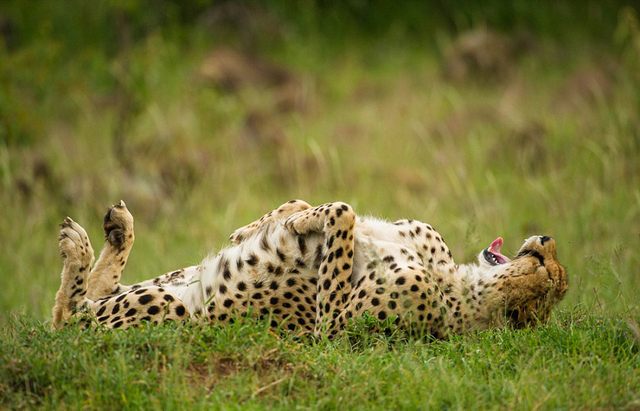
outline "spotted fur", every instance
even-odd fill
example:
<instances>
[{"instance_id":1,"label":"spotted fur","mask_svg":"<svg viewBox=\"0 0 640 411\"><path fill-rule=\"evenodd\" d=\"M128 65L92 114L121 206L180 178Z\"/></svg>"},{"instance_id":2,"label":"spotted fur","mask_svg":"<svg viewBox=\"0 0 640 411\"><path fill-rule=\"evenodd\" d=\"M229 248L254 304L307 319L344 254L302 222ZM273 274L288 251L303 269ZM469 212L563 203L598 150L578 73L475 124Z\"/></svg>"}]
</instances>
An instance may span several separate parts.
<instances>
[{"instance_id":1,"label":"spotted fur","mask_svg":"<svg viewBox=\"0 0 640 411\"><path fill-rule=\"evenodd\" d=\"M332 337L341 332L350 319L370 315L382 321L393 318L399 327L441 338L453 333L461 333L509 324L515 327L528 327L547 320L551 310L564 296L567 286L564 268L557 261L555 241L549 237L532 237L525 241L517 257L505 264L491 266L480 253L477 264L457 265L442 236L429 225L413 220L402 220L392 223L373 218L356 216L350 205L339 202L313 207L301 200L292 200L232 234L232 245L205 259L200 265L185 268L130 286L120 284L121 275L134 240L133 219L123 202L109 208L104 221L106 244L92 271L93 251L85 230L68 217L61 225L60 248L64 261L61 285L53 312L54 327L62 326L74 315L88 317L109 328L125 328L149 321L154 323L195 319L223 325L249 315L269 318L272 327Z\"/></svg>"}]
</instances>

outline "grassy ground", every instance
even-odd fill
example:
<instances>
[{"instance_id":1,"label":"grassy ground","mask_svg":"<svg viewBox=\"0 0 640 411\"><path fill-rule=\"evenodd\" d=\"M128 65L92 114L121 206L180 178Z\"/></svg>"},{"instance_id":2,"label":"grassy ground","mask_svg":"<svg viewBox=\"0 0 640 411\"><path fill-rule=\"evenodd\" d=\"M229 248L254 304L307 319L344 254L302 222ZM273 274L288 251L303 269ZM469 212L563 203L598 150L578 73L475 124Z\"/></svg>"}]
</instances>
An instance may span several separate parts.
<instances>
[{"instance_id":1,"label":"grassy ground","mask_svg":"<svg viewBox=\"0 0 640 411\"><path fill-rule=\"evenodd\" d=\"M442 342L405 341L393 337L358 335L332 342L305 343L273 335L263 324L239 324L223 329L197 325L182 327L152 327L119 333L86 333L72 328L54 334L33 320L17 321L8 328L0 347L0 352L7 360L0 369L0 392L9 407L138 409L142 408L233 409L273 408L278 409L496 409L582 409L637 408L640 387L638 345L625 322L576 311L564 311L553 324L534 331L486 332Z\"/></svg>"},{"instance_id":2,"label":"grassy ground","mask_svg":"<svg viewBox=\"0 0 640 411\"><path fill-rule=\"evenodd\" d=\"M89 10L81 5L63 13L45 1L28 14L12 0L0 14L14 26L0 45L0 237L5 240L0 265L0 359L0 407L82 407L247 408L264 407L287 408L640 408L639 322L640 262L640 35L637 12L630 8L562 5L543 11L553 23L522 11L511 19L490 10L453 13L440 10L429 22L447 21L451 27L423 28L411 13L397 15L378 35L371 29L388 23L371 16L360 29L343 10L294 10L280 3L268 12L227 12L229 30L218 36L218 24L200 16L185 27L163 26L157 30L130 18L136 10ZM498 236L505 237L505 251L516 252L524 238L534 234L553 235L558 243L559 260L568 267L570 289L550 325L534 331L493 331L443 342L403 341L400 337L363 336L310 344L270 335L260 323L221 330L195 326L84 334L76 330L49 333L47 322L59 282L57 225L66 214L83 224L98 249L101 241L100 222L107 205L124 198L136 219L137 241L125 272L126 282L138 281L175 268L195 264L210 251L225 245L230 232L293 197L317 203L339 199L351 203L358 212L393 219L409 217L431 223L444 235L457 261L466 262ZM528 29L521 53L504 52L496 65L460 79L450 80L447 66L458 34L484 23L504 30L508 43ZM202 68L209 56L240 49L252 58L278 65L286 80L272 87L244 72L232 88ZM76 24L91 27L79 41ZM115 38L102 45L100 28ZM340 30L328 30L329 22L339 23Z\"/></svg>"}]
</instances>

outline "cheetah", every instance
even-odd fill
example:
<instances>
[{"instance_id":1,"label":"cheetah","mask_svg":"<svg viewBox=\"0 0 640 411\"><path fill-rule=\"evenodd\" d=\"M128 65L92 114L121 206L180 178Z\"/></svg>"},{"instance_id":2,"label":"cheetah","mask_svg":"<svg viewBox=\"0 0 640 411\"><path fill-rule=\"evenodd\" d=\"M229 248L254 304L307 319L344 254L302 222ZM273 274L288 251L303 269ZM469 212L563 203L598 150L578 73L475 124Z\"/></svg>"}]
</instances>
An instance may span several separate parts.
<instances>
[{"instance_id":1,"label":"cheetah","mask_svg":"<svg viewBox=\"0 0 640 411\"><path fill-rule=\"evenodd\" d=\"M64 261L62 280L53 311L53 328L60 328L76 317L112 329L136 326L146 321L154 323L195 320L224 325L249 315L265 318L273 328L332 338L346 329L350 320L370 316L401 328L438 338L496 327L530 327L547 321L551 310L563 297L567 289L566 269L557 261L555 240L548 236L533 236L526 240L515 257L511 260L500 252L504 240L500 237L479 253L476 263L457 265L443 238L431 225L408 219L390 222L370 217L357 216L350 205L339 201L314 207L303 201L293 199L230 235L231 245L203 260L199 265L183 268L134 285L122 285L120 280L134 241L133 217L122 201L108 209L104 219L105 246L94 266L94 252L85 230L68 216L61 225L59 248Z\"/></svg>"}]
</instances>

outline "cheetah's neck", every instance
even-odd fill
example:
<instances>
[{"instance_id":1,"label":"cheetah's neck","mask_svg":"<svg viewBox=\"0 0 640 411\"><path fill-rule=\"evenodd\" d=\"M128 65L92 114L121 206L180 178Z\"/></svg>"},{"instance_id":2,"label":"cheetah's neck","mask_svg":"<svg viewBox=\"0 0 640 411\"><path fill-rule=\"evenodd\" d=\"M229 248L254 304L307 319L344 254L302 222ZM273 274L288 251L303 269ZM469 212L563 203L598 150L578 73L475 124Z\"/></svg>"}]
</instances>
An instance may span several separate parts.
<instances>
[{"instance_id":1,"label":"cheetah's neck","mask_svg":"<svg viewBox=\"0 0 640 411\"><path fill-rule=\"evenodd\" d=\"M452 290L451 294L459 303L460 310L464 319L458 331L477 331L504 324L504 299L499 284L500 279L504 273L504 267L498 266L491 267L475 264L458 265L453 278ZM450 324L456 324L457 318L453 316L456 303L450 313Z\"/></svg>"}]
</instances>

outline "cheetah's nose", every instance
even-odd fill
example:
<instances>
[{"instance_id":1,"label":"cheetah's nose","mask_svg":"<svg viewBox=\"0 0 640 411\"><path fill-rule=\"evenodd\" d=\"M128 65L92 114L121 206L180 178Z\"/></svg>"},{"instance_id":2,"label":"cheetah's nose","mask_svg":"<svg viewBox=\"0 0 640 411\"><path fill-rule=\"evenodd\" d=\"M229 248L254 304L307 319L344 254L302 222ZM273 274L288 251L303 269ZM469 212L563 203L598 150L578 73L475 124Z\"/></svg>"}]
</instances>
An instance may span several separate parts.
<instances>
[{"instance_id":1,"label":"cheetah's nose","mask_svg":"<svg viewBox=\"0 0 640 411\"><path fill-rule=\"evenodd\" d=\"M544 243L552 239L552 237L548 236L542 236L540 237L541 245L542 245L546 244Z\"/></svg>"}]
</instances>

